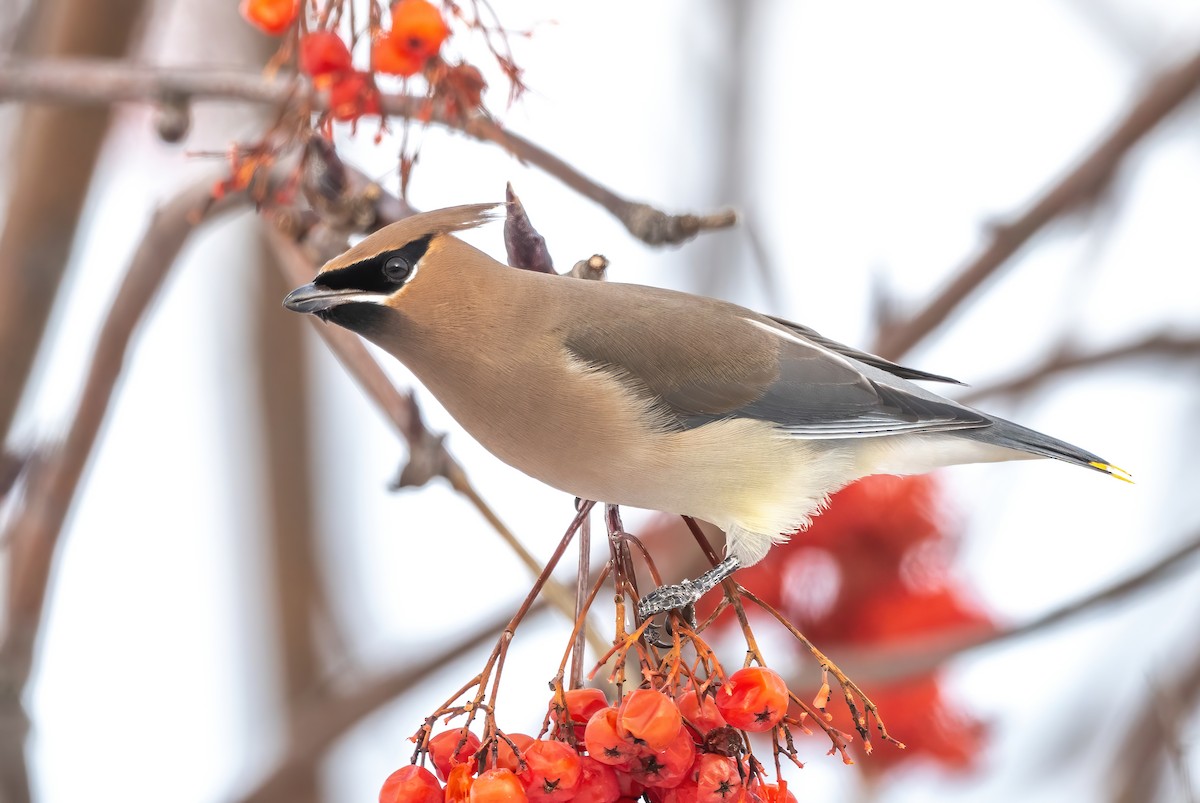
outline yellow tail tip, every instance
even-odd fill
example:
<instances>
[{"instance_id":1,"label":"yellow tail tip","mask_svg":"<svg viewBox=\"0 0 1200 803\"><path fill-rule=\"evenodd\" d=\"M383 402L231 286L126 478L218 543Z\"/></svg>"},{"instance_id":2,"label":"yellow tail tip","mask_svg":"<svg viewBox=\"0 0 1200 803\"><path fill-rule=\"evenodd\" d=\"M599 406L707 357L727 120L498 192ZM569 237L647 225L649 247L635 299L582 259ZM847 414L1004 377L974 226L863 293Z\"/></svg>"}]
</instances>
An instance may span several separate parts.
<instances>
[{"instance_id":1,"label":"yellow tail tip","mask_svg":"<svg viewBox=\"0 0 1200 803\"><path fill-rule=\"evenodd\" d=\"M1131 484L1135 484L1129 472L1116 466L1102 462L1092 461L1089 465L1112 476L1117 479Z\"/></svg>"}]
</instances>

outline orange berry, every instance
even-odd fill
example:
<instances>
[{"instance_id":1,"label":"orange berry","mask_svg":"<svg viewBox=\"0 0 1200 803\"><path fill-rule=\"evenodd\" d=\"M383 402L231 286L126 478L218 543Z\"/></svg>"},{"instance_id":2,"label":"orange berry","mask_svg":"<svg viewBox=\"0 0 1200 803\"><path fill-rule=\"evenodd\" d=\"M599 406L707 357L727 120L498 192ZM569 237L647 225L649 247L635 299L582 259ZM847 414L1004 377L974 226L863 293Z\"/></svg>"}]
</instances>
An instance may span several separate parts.
<instances>
[{"instance_id":1,"label":"orange berry","mask_svg":"<svg viewBox=\"0 0 1200 803\"><path fill-rule=\"evenodd\" d=\"M474 781L473 774L473 767L468 764L458 764L452 768L447 779L444 794L444 803L469 803L471 789Z\"/></svg>"},{"instance_id":2,"label":"orange berry","mask_svg":"<svg viewBox=\"0 0 1200 803\"><path fill-rule=\"evenodd\" d=\"M340 121L353 121L364 115L378 114L380 110L378 89L374 85L367 73L352 72L341 75L330 87L330 111L333 118Z\"/></svg>"},{"instance_id":3,"label":"orange berry","mask_svg":"<svg viewBox=\"0 0 1200 803\"><path fill-rule=\"evenodd\" d=\"M713 730L727 725L711 695L700 696L695 689L689 688L676 695L676 703L684 720L698 731L697 735L702 739L706 735Z\"/></svg>"},{"instance_id":4,"label":"orange berry","mask_svg":"<svg viewBox=\"0 0 1200 803\"><path fill-rule=\"evenodd\" d=\"M474 770L474 755L481 745L481 741L475 734L468 732L464 743L459 747L460 742L464 742L461 729L441 732L429 740L428 749L430 757L434 764L439 778L446 780L453 766L464 764L469 765Z\"/></svg>"},{"instance_id":5,"label":"orange berry","mask_svg":"<svg viewBox=\"0 0 1200 803\"><path fill-rule=\"evenodd\" d=\"M327 77L352 70L351 55L346 43L336 34L330 31L317 31L302 36L299 41L299 65L302 72L314 78Z\"/></svg>"},{"instance_id":6,"label":"orange berry","mask_svg":"<svg viewBox=\"0 0 1200 803\"><path fill-rule=\"evenodd\" d=\"M517 774L520 763L512 748L504 739L500 739L497 748L497 764L499 768L505 768ZM508 737L523 755L535 739L529 735L518 733L509 733Z\"/></svg>"},{"instance_id":7,"label":"orange berry","mask_svg":"<svg viewBox=\"0 0 1200 803\"><path fill-rule=\"evenodd\" d=\"M717 692L716 705L721 714L729 724L738 729L753 732L769 731L781 721L786 713L789 700L788 691L784 680L774 671L764 667L755 666L741 669L731 675Z\"/></svg>"},{"instance_id":8,"label":"orange berry","mask_svg":"<svg viewBox=\"0 0 1200 803\"><path fill-rule=\"evenodd\" d=\"M611 766L626 767L640 752L637 746L620 735L617 724L618 712L617 707L609 707L596 712L589 720L585 730L585 743L590 756L600 762Z\"/></svg>"},{"instance_id":9,"label":"orange berry","mask_svg":"<svg viewBox=\"0 0 1200 803\"><path fill-rule=\"evenodd\" d=\"M582 772L580 757L568 744L555 741L536 740L525 752L526 770L518 775L530 802L560 803L571 800L578 789Z\"/></svg>"},{"instance_id":10,"label":"orange berry","mask_svg":"<svg viewBox=\"0 0 1200 803\"><path fill-rule=\"evenodd\" d=\"M525 803L528 799L522 786L516 775L508 769L489 769L476 778L471 786L469 796L470 803Z\"/></svg>"},{"instance_id":11,"label":"orange berry","mask_svg":"<svg viewBox=\"0 0 1200 803\"><path fill-rule=\"evenodd\" d=\"M797 799L793 793L787 789L786 783L781 782L778 784L756 784L752 791L765 803L798 803Z\"/></svg>"},{"instance_id":12,"label":"orange berry","mask_svg":"<svg viewBox=\"0 0 1200 803\"><path fill-rule=\"evenodd\" d=\"M630 772L634 779L648 787L666 789L680 785L688 775L696 756L696 748L688 730L681 730L676 737L662 750L640 756Z\"/></svg>"},{"instance_id":13,"label":"orange berry","mask_svg":"<svg viewBox=\"0 0 1200 803\"><path fill-rule=\"evenodd\" d=\"M742 790L742 783L737 764L732 758L716 754L706 753L698 756L692 768L690 775L697 785L697 803L733 803L740 798Z\"/></svg>"},{"instance_id":14,"label":"orange berry","mask_svg":"<svg viewBox=\"0 0 1200 803\"><path fill-rule=\"evenodd\" d=\"M577 741L583 740L586 726L591 717L595 712L608 707L609 703L603 691L595 688L579 688L566 691L565 696L568 717L574 725L575 737Z\"/></svg>"},{"instance_id":15,"label":"orange berry","mask_svg":"<svg viewBox=\"0 0 1200 803\"><path fill-rule=\"evenodd\" d=\"M581 757L581 777L577 793L573 799L573 803L615 803L621 796L621 789L616 770L612 767L587 756Z\"/></svg>"},{"instance_id":16,"label":"orange berry","mask_svg":"<svg viewBox=\"0 0 1200 803\"><path fill-rule=\"evenodd\" d=\"M287 31L294 21L298 13L300 5L300 0L242 0L239 11L246 20L266 33L273 35L279 35Z\"/></svg>"},{"instance_id":17,"label":"orange berry","mask_svg":"<svg viewBox=\"0 0 1200 803\"><path fill-rule=\"evenodd\" d=\"M371 54L371 67L376 72L398 75L405 77L409 77L421 71L425 60L413 55L410 51L398 46L393 34L383 34L375 39L372 43Z\"/></svg>"},{"instance_id":18,"label":"orange berry","mask_svg":"<svg viewBox=\"0 0 1200 803\"><path fill-rule=\"evenodd\" d=\"M443 790L434 775L422 766L410 765L402 768L393 773L385 780L379 796L380 803L443 803Z\"/></svg>"},{"instance_id":19,"label":"orange berry","mask_svg":"<svg viewBox=\"0 0 1200 803\"><path fill-rule=\"evenodd\" d=\"M400 0L392 5L392 18L391 37L398 49L408 53L423 63L437 54L450 32L439 10L427 0Z\"/></svg>"},{"instance_id":20,"label":"orange berry","mask_svg":"<svg viewBox=\"0 0 1200 803\"><path fill-rule=\"evenodd\" d=\"M618 731L622 736L632 739L653 751L661 750L671 744L680 731L682 721L679 708L671 698L659 691L648 689L637 689L628 693L622 701L618 713Z\"/></svg>"}]
</instances>

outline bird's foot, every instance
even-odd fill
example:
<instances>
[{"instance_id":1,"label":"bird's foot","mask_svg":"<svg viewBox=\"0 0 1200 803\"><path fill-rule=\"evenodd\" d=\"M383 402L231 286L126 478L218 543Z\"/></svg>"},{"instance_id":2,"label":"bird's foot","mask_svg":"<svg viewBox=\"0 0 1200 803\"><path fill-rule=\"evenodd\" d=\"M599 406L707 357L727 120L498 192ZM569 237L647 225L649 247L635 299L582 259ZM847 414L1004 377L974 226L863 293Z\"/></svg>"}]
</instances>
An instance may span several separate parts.
<instances>
[{"instance_id":1,"label":"bird's foot","mask_svg":"<svg viewBox=\"0 0 1200 803\"><path fill-rule=\"evenodd\" d=\"M694 605L701 597L733 573L741 564L735 556L728 556L718 564L693 580L686 579L677 584L660 586L641 599L638 605L638 615L643 620L668 611L679 610L694 629L696 625Z\"/></svg>"}]
</instances>

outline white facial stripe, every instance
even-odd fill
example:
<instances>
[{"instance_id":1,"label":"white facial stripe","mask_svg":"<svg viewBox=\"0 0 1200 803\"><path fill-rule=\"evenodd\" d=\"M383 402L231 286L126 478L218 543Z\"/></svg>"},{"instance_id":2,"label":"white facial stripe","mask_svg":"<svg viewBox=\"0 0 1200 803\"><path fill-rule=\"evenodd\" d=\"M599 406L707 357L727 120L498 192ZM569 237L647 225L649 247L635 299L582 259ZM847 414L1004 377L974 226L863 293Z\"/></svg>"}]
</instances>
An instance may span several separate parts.
<instances>
[{"instance_id":1,"label":"white facial stripe","mask_svg":"<svg viewBox=\"0 0 1200 803\"><path fill-rule=\"evenodd\" d=\"M354 292L337 295L338 303L346 302L365 303L370 303L380 305L384 304L388 297L377 293L361 292Z\"/></svg>"}]
</instances>

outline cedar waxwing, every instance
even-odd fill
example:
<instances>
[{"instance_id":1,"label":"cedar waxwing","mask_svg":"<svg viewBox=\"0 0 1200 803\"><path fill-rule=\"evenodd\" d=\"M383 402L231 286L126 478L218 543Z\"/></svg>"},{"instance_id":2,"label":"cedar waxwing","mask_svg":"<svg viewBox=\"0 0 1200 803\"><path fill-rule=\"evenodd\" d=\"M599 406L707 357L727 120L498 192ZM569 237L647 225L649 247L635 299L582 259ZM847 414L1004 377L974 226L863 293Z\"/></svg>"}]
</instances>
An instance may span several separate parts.
<instances>
[{"instance_id":1,"label":"cedar waxwing","mask_svg":"<svg viewBox=\"0 0 1200 803\"><path fill-rule=\"evenodd\" d=\"M503 462L579 498L687 515L713 523L728 534L723 575L761 560L771 546L806 526L834 491L866 474L914 474L953 464L1050 457L1127 479L1125 472L1080 448L938 396L907 380L956 381L902 366L827 339L811 329L718 300L648 286L592 281L509 268L452 235L491 220L497 205L471 205L418 214L383 228L322 267L313 282L287 295L285 306L353 330L395 356L416 375L465 429ZM690 599L669 595L656 599L661 611Z\"/></svg>"}]
</instances>

